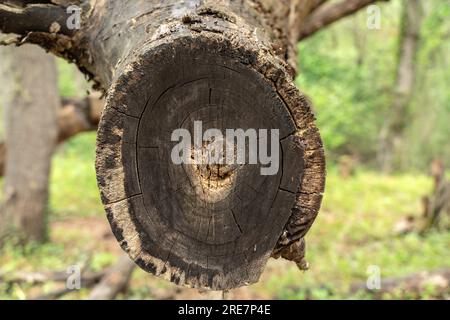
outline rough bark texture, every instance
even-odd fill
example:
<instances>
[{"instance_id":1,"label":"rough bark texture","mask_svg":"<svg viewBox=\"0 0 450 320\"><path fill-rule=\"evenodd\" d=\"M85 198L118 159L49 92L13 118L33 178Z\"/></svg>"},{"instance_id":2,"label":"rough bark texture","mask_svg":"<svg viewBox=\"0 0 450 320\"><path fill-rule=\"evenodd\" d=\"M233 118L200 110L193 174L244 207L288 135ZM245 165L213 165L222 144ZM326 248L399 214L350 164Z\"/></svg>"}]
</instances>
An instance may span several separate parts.
<instances>
[{"instance_id":1,"label":"rough bark texture","mask_svg":"<svg viewBox=\"0 0 450 320\"><path fill-rule=\"evenodd\" d=\"M3 232L14 230L18 231L21 237L39 241L45 238L45 214L47 206L48 190L48 180L52 154L57 136L57 112L60 102L58 91L54 58L48 55L41 49L34 46L27 45L16 50L12 48L4 48L2 63L3 74L1 86L6 87L7 96L5 100L6 120L6 163L4 191L5 196L0 218L0 227Z\"/></svg>"},{"instance_id":2,"label":"rough bark texture","mask_svg":"<svg viewBox=\"0 0 450 320\"><path fill-rule=\"evenodd\" d=\"M63 27L46 29L58 5L46 2L39 5L50 11L43 25L24 24L22 28L10 25L11 7L7 4L0 7L0 29L17 33L19 37L4 43L37 43L56 54L74 62L107 93L107 103L99 126L96 169L101 194L113 232L123 248L137 264L147 271L183 285L221 290L256 282L268 258L281 256L294 261L303 269L307 267L304 257L305 244L303 238L315 219L320 206L324 184L325 169L323 147L308 101L294 85L296 41L308 15L319 11L324 1L312 0L275 1L271 0L210 1L206 0L174 1L82 1L82 24L80 30L67 30ZM176 128L185 128L192 131L193 120L202 120L205 128L279 129L281 153L279 174L261 177L258 165L245 165L241 167L212 167L174 165L169 158L171 147L170 134ZM38 17L37 10L20 3L15 8L17 21L23 20L24 7L32 20ZM357 7L341 11L341 16L354 12ZM64 24L59 16L54 22Z\"/></svg>"},{"instance_id":3,"label":"rough bark texture","mask_svg":"<svg viewBox=\"0 0 450 320\"><path fill-rule=\"evenodd\" d=\"M2 176L4 175L4 171L6 160L6 147L4 141L0 143L0 176Z\"/></svg>"},{"instance_id":4,"label":"rough bark texture","mask_svg":"<svg viewBox=\"0 0 450 320\"><path fill-rule=\"evenodd\" d=\"M389 111L385 125L381 133L379 152L378 157L381 168L386 172L390 172L393 168L395 160L395 154L400 148L405 127L409 121L408 110L409 103L413 94L415 75L415 59L418 49L420 32L423 15L421 0L405 0L403 3L403 13L400 32L399 53L397 73L395 89L393 96L392 106Z\"/></svg>"},{"instance_id":5,"label":"rough bark texture","mask_svg":"<svg viewBox=\"0 0 450 320\"><path fill-rule=\"evenodd\" d=\"M232 2L191 2L182 6L170 0L162 5L148 2L139 5L139 13L127 3L116 4L109 2L106 9L94 11L91 18L99 23L92 32L97 39L94 59L101 83L112 83L107 99L107 105L99 127L97 155L97 174L102 197L113 231L123 247L142 268L177 283L220 290L256 282L269 256L285 255L302 266L303 246L297 244L312 224L319 208L324 182L324 163L322 145L307 101L294 86L285 59L288 52L287 29L272 32L274 24L281 23L281 14L272 16L252 1ZM175 143L170 141L172 130L182 127L192 132L193 120L202 120L207 128L279 129L282 149L281 168L276 176L261 176L257 165L248 165L228 171L226 175L214 174L215 170L173 164L169 153ZM111 28L105 14L115 21L124 21ZM117 63L119 67L111 71L106 66ZM133 22L133 32L129 31L129 21ZM271 14L282 12L279 8Z\"/></svg>"},{"instance_id":6,"label":"rough bark texture","mask_svg":"<svg viewBox=\"0 0 450 320\"><path fill-rule=\"evenodd\" d=\"M321 140L308 101L295 87L292 77L295 67L293 61L295 44L290 27L294 21L285 16L297 17L300 21L317 5L317 1L294 1L290 2L245 0L241 1L164 1L98 1L84 4L82 29L72 34L63 30L59 33L26 30L26 41L37 43L60 55L73 60L103 88L108 91L107 102L99 127L96 165L99 188L113 231L123 248L137 264L147 271L183 285L221 290L256 282L268 258L284 256L305 269L303 237L313 222L319 209L324 185L325 167ZM227 174L219 173L225 169L175 165L170 161L171 131L181 127L192 130L193 120L203 120L205 128L280 129L280 170L274 176L260 176L259 165L246 165L239 168L226 168Z\"/></svg>"},{"instance_id":7,"label":"rough bark texture","mask_svg":"<svg viewBox=\"0 0 450 320\"><path fill-rule=\"evenodd\" d=\"M127 1L85 1L39 1L3 1L0 7L0 30L17 34L17 38L7 39L3 43L35 43L77 64L79 68L107 93L107 103L99 128L96 163L98 182L112 229L122 247L143 269L179 284L218 290L232 288L257 281L268 258L281 256L294 261L303 269L307 267L304 257L304 236L317 216L323 192L325 171L323 148L308 101L294 86L296 44L309 23L322 27L365 6L374 1L352 0L328 6L334 10L321 11L324 0L249 0ZM176 128L185 128L192 131L193 120L203 120L205 128L280 129L281 169L273 176L260 176L258 164L238 167L209 167L189 165L174 165L169 156L171 148L170 134ZM76 2L82 6L82 24L80 30L69 30L64 23L64 5ZM319 25L307 16L320 13Z\"/></svg>"}]
</instances>

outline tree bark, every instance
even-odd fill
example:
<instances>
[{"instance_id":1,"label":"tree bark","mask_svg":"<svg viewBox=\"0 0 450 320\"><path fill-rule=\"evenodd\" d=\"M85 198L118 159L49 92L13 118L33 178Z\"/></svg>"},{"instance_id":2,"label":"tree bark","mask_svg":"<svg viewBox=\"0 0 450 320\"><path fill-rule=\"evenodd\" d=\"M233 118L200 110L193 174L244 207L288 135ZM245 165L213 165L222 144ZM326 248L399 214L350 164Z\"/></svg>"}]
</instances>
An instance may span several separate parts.
<instances>
[{"instance_id":1,"label":"tree bark","mask_svg":"<svg viewBox=\"0 0 450 320\"><path fill-rule=\"evenodd\" d=\"M413 93L415 77L415 58L418 50L419 42L420 30L423 17L422 6L420 0L405 0L403 3L403 11L401 24L399 53L396 82L393 95L392 105L386 118L385 124L380 136L380 142L378 156L380 166L385 173L391 172L395 164L397 152L401 146L404 131L409 121L408 107Z\"/></svg>"},{"instance_id":2,"label":"tree bark","mask_svg":"<svg viewBox=\"0 0 450 320\"><path fill-rule=\"evenodd\" d=\"M7 150L4 188L5 200L0 216L0 226L3 234L14 230L25 240L43 241L46 235L46 217L48 190L48 183L51 161L51 157L57 136L57 111L60 103L57 85L55 61L53 57L46 55L43 50L33 46L27 45L18 49L6 48L2 52L3 56L2 63L4 74L1 86L7 88L8 95L5 100L6 122L6 141L5 146Z\"/></svg>"},{"instance_id":3,"label":"tree bark","mask_svg":"<svg viewBox=\"0 0 450 320\"><path fill-rule=\"evenodd\" d=\"M81 30L57 29L52 21L53 14L61 9L58 5L47 3L39 5L50 10L40 27L29 23L11 27L10 23L11 9L8 5L0 7L0 29L18 33L15 43L32 42L74 62L107 93L106 105L99 125L96 167L99 188L113 232L123 248L142 269L179 284L215 290L225 290L257 281L268 258L281 256L294 261L302 268L306 268L303 238L315 219L321 203L325 174L323 147L308 100L294 85L297 32L311 11L316 12L322 1L312 0L277 1L273 0L209 1L135 1L83 1ZM202 120L205 128L279 129L280 135L280 168L275 176L260 175L260 164L224 167L216 166L176 165L170 160L170 152L175 143L171 141L171 133L178 128L184 128L192 133L195 120ZM15 10L27 10L28 20L40 17L38 10L27 5ZM65 20L58 16L54 22L62 24ZM15 17L19 21L24 18L22 12Z\"/></svg>"},{"instance_id":4,"label":"tree bark","mask_svg":"<svg viewBox=\"0 0 450 320\"><path fill-rule=\"evenodd\" d=\"M222 290L256 282L270 254L284 255L286 248L305 248L297 244L309 228L318 211L324 182L324 165L322 145L307 101L294 86L286 58L293 44L288 42L287 29L282 29L277 33L272 32L274 25L281 25L281 5L274 11L266 11L250 1L217 3L210 1L202 5L178 7L169 1L163 5L143 4L139 15L127 4L110 3L91 18L99 23L95 28L95 37L106 41L92 43L96 74L100 82L110 84L105 112L99 125L96 168L101 195L114 233L122 246L143 269L180 284ZM260 176L258 165L227 169L227 174L215 174L224 168L173 164L170 155L175 143L170 140L172 131L181 127L193 132L193 120L201 120L208 128L279 129L283 156L279 158L282 168L275 176ZM136 21L131 34L128 25L117 25L115 30L109 27L104 15L120 21ZM289 258L294 260L304 255L301 250L290 250ZM105 67L118 64L115 70ZM276 9L273 2L269 8Z\"/></svg>"}]
</instances>

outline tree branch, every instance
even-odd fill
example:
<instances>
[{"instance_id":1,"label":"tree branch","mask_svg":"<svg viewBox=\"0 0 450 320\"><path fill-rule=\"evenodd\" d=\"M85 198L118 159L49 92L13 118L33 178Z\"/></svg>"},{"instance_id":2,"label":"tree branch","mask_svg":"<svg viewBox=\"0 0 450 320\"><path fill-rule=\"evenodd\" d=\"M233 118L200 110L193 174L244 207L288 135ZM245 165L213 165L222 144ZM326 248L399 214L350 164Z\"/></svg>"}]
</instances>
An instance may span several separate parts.
<instances>
[{"instance_id":1,"label":"tree branch","mask_svg":"<svg viewBox=\"0 0 450 320\"><path fill-rule=\"evenodd\" d=\"M58 117L59 130L58 137L58 144L74 136L79 133L89 131L96 130L99 122L104 103L104 101L99 99L99 95L93 95L83 99L62 99L62 107L59 112ZM3 176L6 156L6 150L4 141L0 141L0 176Z\"/></svg>"},{"instance_id":2,"label":"tree branch","mask_svg":"<svg viewBox=\"0 0 450 320\"><path fill-rule=\"evenodd\" d=\"M379 1L390 1L388 0L343 0L337 3L325 4L318 2L318 7L308 16L303 24L298 40L302 40L312 35L319 30L325 27L342 18L352 14L356 12L369 5Z\"/></svg>"},{"instance_id":3,"label":"tree branch","mask_svg":"<svg viewBox=\"0 0 450 320\"><path fill-rule=\"evenodd\" d=\"M100 96L96 94L81 100L77 99L62 99L63 106L58 115L59 130L58 139L58 144L70 138L79 133L89 131L96 130L99 122L102 110L105 102L98 97Z\"/></svg>"},{"instance_id":4,"label":"tree branch","mask_svg":"<svg viewBox=\"0 0 450 320\"><path fill-rule=\"evenodd\" d=\"M315 1L312 5L310 11L310 13L314 12L316 10L326 3L329 0L315 0Z\"/></svg>"},{"instance_id":5,"label":"tree branch","mask_svg":"<svg viewBox=\"0 0 450 320\"><path fill-rule=\"evenodd\" d=\"M28 4L24 1L25 6L21 7L5 4L10 2L3 1L0 5L0 30L4 33L12 33L24 36L31 32L57 33L69 36L73 34L73 30L70 30L67 26L67 21L68 15L66 12L65 8L57 5L41 3L37 4L36 3Z\"/></svg>"},{"instance_id":6,"label":"tree branch","mask_svg":"<svg viewBox=\"0 0 450 320\"><path fill-rule=\"evenodd\" d=\"M18 272L12 275L7 276L3 274L0 277L0 283L26 283L34 285L37 284L44 284L48 282L64 282L68 279L68 274L64 271L59 271L55 272ZM87 283L94 283L100 280L106 273L106 270L101 272L82 272L81 282L85 285Z\"/></svg>"},{"instance_id":7,"label":"tree branch","mask_svg":"<svg viewBox=\"0 0 450 320\"><path fill-rule=\"evenodd\" d=\"M110 269L104 276L98 285L94 287L94 288L89 296L88 300L111 300L115 298L118 294L126 289L132 273L136 266L134 262L126 255L122 255L119 259L117 263L113 266Z\"/></svg>"}]
</instances>

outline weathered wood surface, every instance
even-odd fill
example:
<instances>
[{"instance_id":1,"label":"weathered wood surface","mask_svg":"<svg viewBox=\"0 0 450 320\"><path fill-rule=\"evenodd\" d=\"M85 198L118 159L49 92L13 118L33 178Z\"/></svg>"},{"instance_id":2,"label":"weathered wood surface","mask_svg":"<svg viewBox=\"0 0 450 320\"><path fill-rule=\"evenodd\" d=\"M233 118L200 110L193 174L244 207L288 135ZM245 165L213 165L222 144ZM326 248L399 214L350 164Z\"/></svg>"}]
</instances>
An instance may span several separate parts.
<instances>
[{"instance_id":1,"label":"weathered wood surface","mask_svg":"<svg viewBox=\"0 0 450 320\"><path fill-rule=\"evenodd\" d=\"M285 59L288 50L281 47L283 54L273 48L282 37L270 34L271 27L251 1L218 5L214 1L202 6L180 6L169 1L163 5L146 4L146 16L138 15L125 4L108 8L96 17L102 22L101 14L117 16L117 21L136 21L134 32L129 34L117 24L115 30L101 27L97 38L108 39L98 43L97 58L114 53L98 65L100 70L108 70L102 63L117 61L124 68L102 73L102 82L113 82L107 98L107 105L99 127L97 147L97 175L102 197L114 233L124 249L141 268L179 284L222 290L257 282L269 256L286 256L305 268L303 245L297 245L311 225L319 209L324 183L324 161L322 145L308 101L295 88ZM176 142L170 140L173 130L184 127L193 133L193 122L199 119L207 128L280 129L280 171L274 176L261 176L258 165L246 165L228 170L226 175L216 174L216 167L206 169L192 165L175 165L169 156ZM147 41L136 47L142 28L148 33ZM125 44L116 50L119 36Z\"/></svg>"},{"instance_id":2,"label":"weathered wood surface","mask_svg":"<svg viewBox=\"0 0 450 320\"><path fill-rule=\"evenodd\" d=\"M61 56L73 61L107 93L106 106L99 126L96 164L98 183L112 229L122 247L141 268L179 284L216 290L222 290L257 282L269 256L288 258L305 269L303 238L313 222L319 209L324 185L325 170L323 148L308 101L294 85L296 40L301 22L318 4L316 0L282 2L269 0L215 1L82 1L82 30L67 30L63 28L55 32L25 24L12 32L27 35L21 41L36 43ZM170 151L175 143L170 141L171 132L179 127L191 130L194 120L201 120L207 128L232 129L280 129L280 170L273 176L261 176L260 165L244 165L236 167L209 167L190 165L175 165L170 158ZM53 12L45 17L50 19L60 8L54 4L39 4ZM31 5L26 7L29 17L39 10ZM9 6L0 6L0 19L4 10L10 15ZM0 20L0 27L4 31L9 19Z\"/></svg>"},{"instance_id":3,"label":"weathered wood surface","mask_svg":"<svg viewBox=\"0 0 450 320\"><path fill-rule=\"evenodd\" d=\"M32 1L39 6L18 0L0 3L0 30L17 33L18 37L3 43L35 43L73 62L101 88L107 93L107 102L99 127L96 168L101 195L114 233L125 251L145 270L183 285L220 290L236 287L257 281L268 258L281 256L294 261L301 268L306 268L304 238L319 210L324 185L325 169L323 148L309 101L295 86L293 80L296 69L296 42L322 27L375 1L352 0L350 5L328 3L322 0L267 0L211 1L205 0L173 1ZM172 164L169 157L171 131L180 127L192 130L193 120L202 120L206 128L280 129L281 167L277 175L261 177L258 164L235 167L202 167ZM54 14L61 11L61 4L78 3L82 9L81 30L68 30L63 26L58 29L54 23L63 24ZM22 22L25 11L30 22L12 26L11 16ZM43 18L40 12L43 7L49 11ZM41 25L34 25L40 16ZM323 20L318 22L313 15Z\"/></svg>"}]
</instances>

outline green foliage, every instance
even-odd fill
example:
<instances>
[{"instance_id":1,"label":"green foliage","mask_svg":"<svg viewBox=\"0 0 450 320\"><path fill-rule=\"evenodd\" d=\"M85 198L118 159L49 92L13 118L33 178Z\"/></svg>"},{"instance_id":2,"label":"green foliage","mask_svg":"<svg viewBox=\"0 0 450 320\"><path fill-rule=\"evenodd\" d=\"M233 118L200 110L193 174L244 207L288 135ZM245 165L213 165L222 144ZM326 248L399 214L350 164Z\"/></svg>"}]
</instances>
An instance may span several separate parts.
<instances>
[{"instance_id":1,"label":"green foliage","mask_svg":"<svg viewBox=\"0 0 450 320\"><path fill-rule=\"evenodd\" d=\"M75 80L73 79L77 76L76 73L78 72L75 65L69 63L62 59L58 58L57 61L57 65L59 73L58 84L61 96L66 97L72 97L76 96L80 94L79 89Z\"/></svg>"},{"instance_id":2,"label":"green foliage","mask_svg":"<svg viewBox=\"0 0 450 320\"><path fill-rule=\"evenodd\" d=\"M339 22L334 26L301 43L299 47L300 74L297 80L298 85L301 90L311 97L314 103L318 123L328 156L335 161L340 155L349 154L355 154L362 160L370 163L375 156L380 128L383 122L382 114L390 98L389 89L392 85L395 73L395 63L396 29L389 25L396 23L385 17L382 30L365 30L365 13L361 13L359 17L352 17ZM388 38L384 37L387 32L394 34ZM361 42L364 47L360 48L354 44Z\"/></svg>"},{"instance_id":3,"label":"green foliage","mask_svg":"<svg viewBox=\"0 0 450 320\"><path fill-rule=\"evenodd\" d=\"M363 10L356 15L340 21L300 44L299 49L300 76L296 79L299 87L314 102L318 126L325 144L328 160L335 161L342 155L355 155L364 165L373 166L377 151L380 132L386 119L390 116L390 112L397 68L399 28L401 9L400 0L381 5L381 30L368 30L366 26L366 14ZM450 161L450 150L448 146L450 110L450 71L449 64L450 40L450 6L448 1L433 0L423 2L425 17L422 28L418 55L416 61L416 89L408 110L409 124L406 129L400 161L402 170L419 169L426 169L433 158L442 157L448 165Z\"/></svg>"},{"instance_id":4,"label":"green foliage","mask_svg":"<svg viewBox=\"0 0 450 320\"><path fill-rule=\"evenodd\" d=\"M90 265L93 270L95 271L99 271L103 270L107 267L112 264L117 260L115 256L115 255L110 252L99 252L95 254L94 254L91 261Z\"/></svg>"},{"instance_id":5,"label":"green foliage","mask_svg":"<svg viewBox=\"0 0 450 320\"><path fill-rule=\"evenodd\" d=\"M53 216L61 217L69 215L72 216L89 216L103 214L103 208L101 204L95 177L95 133L91 132L78 135L61 146L53 160L50 187L50 206Z\"/></svg>"},{"instance_id":6,"label":"green foliage","mask_svg":"<svg viewBox=\"0 0 450 320\"><path fill-rule=\"evenodd\" d=\"M405 236L395 235L394 225L407 215L421 216L421 196L428 193L432 187L432 180L426 176L408 175L383 176L373 172L363 171L357 173L354 177L342 179L332 169L328 176L323 208L306 238L307 254L306 258L310 264L310 270L303 272L298 270L294 264L283 261L271 261L261 282L253 286L254 292L264 292L270 297L274 296L285 299L305 299L372 298L364 292L351 297L346 294L349 284L367 281L367 268L372 265L379 266L382 277L402 276L425 270L433 270L450 267L450 258L448 251L450 232L437 233L432 232L422 237L413 232ZM431 292L424 295L432 296Z\"/></svg>"},{"instance_id":7,"label":"green foliage","mask_svg":"<svg viewBox=\"0 0 450 320\"><path fill-rule=\"evenodd\" d=\"M450 44L450 1L435 0L424 2L425 9L428 13L423 24L421 32L420 50L418 54L417 65L416 91L411 104L412 120L411 124L407 129L407 140L402 151L405 163L407 167L425 168L434 158L442 158L448 167L450 163L450 150L448 146L450 134L449 120L450 116L450 64L449 60Z\"/></svg>"},{"instance_id":8,"label":"green foliage","mask_svg":"<svg viewBox=\"0 0 450 320\"><path fill-rule=\"evenodd\" d=\"M353 176L343 180L332 167L328 175L323 207L315 223L306 238L307 248L307 259L312 267L306 272L299 271L294 264L283 260L270 260L260 282L249 287L251 293L262 298L309 299L372 298L367 293L360 293L350 296L345 293L350 283L366 281L368 265L380 266L382 277L403 276L416 272L450 267L448 248L450 233L431 232L422 237L414 233L404 236L396 236L393 230L395 223L409 214L419 217L421 210L421 196L430 192L432 185L431 179L425 175L403 174L387 176L361 169ZM30 244L22 248L10 242L0 254L0 274L19 270L28 271L65 270L70 265L87 263L90 270L100 270L115 262L120 250L113 237L103 238L102 232L109 232L98 196L93 165L94 151L94 134L85 134L70 141L58 151L53 164L51 196L52 210L50 214L51 228L51 242L42 245ZM137 269L133 276L129 294L120 298L152 298L153 294L173 288L171 284L153 277ZM32 285L21 284L6 288L0 286L0 299L20 299L33 296ZM81 290L64 297L69 299L86 297L89 290ZM433 298L435 292L429 287L423 297ZM56 289L54 285L48 284L43 288L45 293ZM391 294L385 297L391 299L401 297Z\"/></svg>"}]
</instances>

